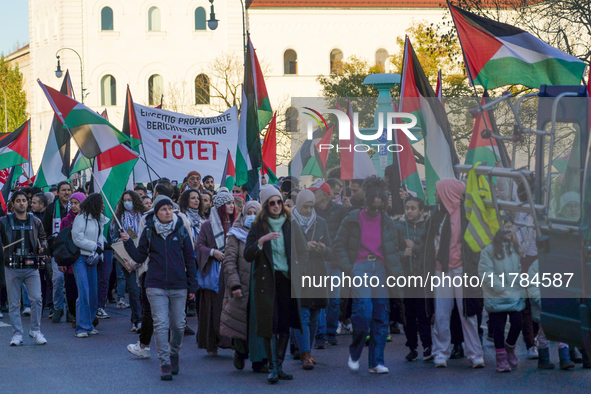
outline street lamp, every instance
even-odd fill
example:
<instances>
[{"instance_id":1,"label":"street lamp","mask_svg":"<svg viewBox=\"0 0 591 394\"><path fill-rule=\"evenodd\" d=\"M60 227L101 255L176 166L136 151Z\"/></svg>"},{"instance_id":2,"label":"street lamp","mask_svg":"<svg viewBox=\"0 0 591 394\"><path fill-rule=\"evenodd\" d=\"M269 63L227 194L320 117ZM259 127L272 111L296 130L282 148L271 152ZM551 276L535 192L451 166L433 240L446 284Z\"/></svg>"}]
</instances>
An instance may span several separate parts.
<instances>
[{"instance_id":1,"label":"street lamp","mask_svg":"<svg viewBox=\"0 0 591 394\"><path fill-rule=\"evenodd\" d=\"M1 86L0 88L4 95L4 101L5 125L5 133L8 133L7 124L7 101L6 94L3 88Z\"/></svg>"},{"instance_id":2,"label":"street lamp","mask_svg":"<svg viewBox=\"0 0 591 394\"><path fill-rule=\"evenodd\" d=\"M78 52L71 48L61 48L56 52L57 66L55 73L55 74L57 78L61 78L63 76L63 72L61 68L59 52L63 50L69 50L74 52L78 57L80 62L81 82L81 102L84 103L84 93L86 89L84 87L83 82L84 78L83 73L83 64L80 56Z\"/></svg>"},{"instance_id":3,"label":"street lamp","mask_svg":"<svg viewBox=\"0 0 591 394\"><path fill-rule=\"evenodd\" d=\"M215 19L214 5L213 4L214 0L209 0L211 4L210 19L207 21L209 29L212 30L213 30L217 29L219 20Z\"/></svg>"}]
</instances>

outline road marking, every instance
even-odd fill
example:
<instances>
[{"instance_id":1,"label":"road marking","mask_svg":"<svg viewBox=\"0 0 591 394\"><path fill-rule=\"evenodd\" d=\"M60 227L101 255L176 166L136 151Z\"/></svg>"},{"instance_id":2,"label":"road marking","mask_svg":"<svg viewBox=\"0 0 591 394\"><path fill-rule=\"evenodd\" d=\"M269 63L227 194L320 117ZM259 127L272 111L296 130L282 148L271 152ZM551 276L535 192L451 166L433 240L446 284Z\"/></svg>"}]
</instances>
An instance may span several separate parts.
<instances>
[{"instance_id":1,"label":"road marking","mask_svg":"<svg viewBox=\"0 0 591 394\"><path fill-rule=\"evenodd\" d=\"M0 328L3 327L10 327L10 325L5 323L0 322Z\"/></svg>"}]
</instances>

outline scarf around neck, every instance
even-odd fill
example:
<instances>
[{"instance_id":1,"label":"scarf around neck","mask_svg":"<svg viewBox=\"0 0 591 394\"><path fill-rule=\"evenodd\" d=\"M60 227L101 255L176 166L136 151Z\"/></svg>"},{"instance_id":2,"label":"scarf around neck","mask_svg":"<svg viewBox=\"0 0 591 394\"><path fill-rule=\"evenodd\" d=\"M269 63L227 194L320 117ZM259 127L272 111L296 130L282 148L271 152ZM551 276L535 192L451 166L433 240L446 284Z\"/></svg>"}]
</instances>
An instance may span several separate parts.
<instances>
[{"instance_id":1,"label":"scarf around neck","mask_svg":"<svg viewBox=\"0 0 591 394\"><path fill-rule=\"evenodd\" d=\"M294 207L291 212L297 222L306 234L309 230L314 224L316 220L316 213L314 208L312 211L312 213L310 217L305 217L298 212L297 207Z\"/></svg>"},{"instance_id":2,"label":"scarf around neck","mask_svg":"<svg viewBox=\"0 0 591 394\"><path fill-rule=\"evenodd\" d=\"M131 212L127 211L125 211L122 216L122 222L123 230L125 231L129 229L131 229L134 233L138 234L139 225L141 218L142 215L138 212L132 214Z\"/></svg>"},{"instance_id":3,"label":"scarf around neck","mask_svg":"<svg viewBox=\"0 0 591 394\"><path fill-rule=\"evenodd\" d=\"M193 227L198 235L199 231L200 233L201 225L203 224L204 220L200 215L198 209L187 208L186 212L185 212L188 218L191 223L191 227Z\"/></svg>"},{"instance_id":4,"label":"scarf around neck","mask_svg":"<svg viewBox=\"0 0 591 394\"><path fill-rule=\"evenodd\" d=\"M156 233L165 239L173 232L175 226L178 219L177 215L173 213L173 221L172 219L169 223L163 224L165 223L160 222L156 215L154 215L154 222Z\"/></svg>"},{"instance_id":5,"label":"scarf around neck","mask_svg":"<svg viewBox=\"0 0 591 394\"><path fill-rule=\"evenodd\" d=\"M212 231L216 244L218 250L222 252L225 250L225 237L223 225L219 216L217 209L211 209L210 220Z\"/></svg>"}]
</instances>

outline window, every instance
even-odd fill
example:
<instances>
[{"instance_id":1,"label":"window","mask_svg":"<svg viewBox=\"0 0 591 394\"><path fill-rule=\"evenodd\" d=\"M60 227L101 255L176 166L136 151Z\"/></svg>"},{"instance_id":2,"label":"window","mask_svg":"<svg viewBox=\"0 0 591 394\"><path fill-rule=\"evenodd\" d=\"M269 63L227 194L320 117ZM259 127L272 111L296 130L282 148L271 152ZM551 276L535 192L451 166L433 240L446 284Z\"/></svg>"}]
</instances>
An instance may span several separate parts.
<instances>
[{"instance_id":1,"label":"window","mask_svg":"<svg viewBox=\"0 0 591 394\"><path fill-rule=\"evenodd\" d=\"M113 10L109 7L104 7L101 11L101 30L104 31L113 31L114 29L113 16Z\"/></svg>"},{"instance_id":2,"label":"window","mask_svg":"<svg viewBox=\"0 0 591 394\"><path fill-rule=\"evenodd\" d=\"M148 83L148 99L149 105L159 105L163 94L163 79L159 74L155 74L150 77Z\"/></svg>"},{"instance_id":3,"label":"window","mask_svg":"<svg viewBox=\"0 0 591 394\"><path fill-rule=\"evenodd\" d=\"M330 70L331 74L335 74L342 70L343 52L339 49L333 49L330 54Z\"/></svg>"},{"instance_id":4,"label":"window","mask_svg":"<svg viewBox=\"0 0 591 394\"><path fill-rule=\"evenodd\" d=\"M206 30L206 12L204 8L202 7L198 7L195 11L195 30Z\"/></svg>"},{"instance_id":5,"label":"window","mask_svg":"<svg viewBox=\"0 0 591 394\"><path fill-rule=\"evenodd\" d=\"M161 31L161 21L160 12L159 8L155 7L151 7L148 12L148 30L151 31Z\"/></svg>"},{"instance_id":6,"label":"window","mask_svg":"<svg viewBox=\"0 0 591 394\"><path fill-rule=\"evenodd\" d=\"M376 51L375 57L375 61L376 65L381 67L384 71L385 70L386 62L388 58L388 53L385 49L381 48Z\"/></svg>"},{"instance_id":7,"label":"window","mask_svg":"<svg viewBox=\"0 0 591 394\"><path fill-rule=\"evenodd\" d=\"M202 104L210 104L210 84L208 76L204 74L199 74L195 79L195 104L199 105Z\"/></svg>"},{"instance_id":8,"label":"window","mask_svg":"<svg viewBox=\"0 0 591 394\"><path fill-rule=\"evenodd\" d=\"M117 105L116 102L116 82L115 78L111 75L104 75L101 80L101 106L113 106Z\"/></svg>"},{"instance_id":9,"label":"window","mask_svg":"<svg viewBox=\"0 0 591 394\"><path fill-rule=\"evenodd\" d=\"M285 115L286 121L286 132L297 132L298 130L298 114L299 116L297 109L293 108L294 107L289 107L286 111Z\"/></svg>"},{"instance_id":10,"label":"window","mask_svg":"<svg viewBox=\"0 0 591 394\"><path fill-rule=\"evenodd\" d=\"M284 74L288 75L289 74L293 74L293 75L297 74L297 53L293 50L289 49L285 51L284 56Z\"/></svg>"}]
</instances>

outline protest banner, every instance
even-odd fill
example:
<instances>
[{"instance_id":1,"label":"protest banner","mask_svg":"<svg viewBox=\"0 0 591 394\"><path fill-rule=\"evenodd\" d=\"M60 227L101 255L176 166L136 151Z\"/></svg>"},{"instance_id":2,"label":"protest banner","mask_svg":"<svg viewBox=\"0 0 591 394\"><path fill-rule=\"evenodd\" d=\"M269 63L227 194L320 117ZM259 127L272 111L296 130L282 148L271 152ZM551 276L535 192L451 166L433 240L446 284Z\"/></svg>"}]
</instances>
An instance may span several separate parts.
<instances>
[{"instance_id":1,"label":"protest banner","mask_svg":"<svg viewBox=\"0 0 591 394\"><path fill-rule=\"evenodd\" d=\"M238 136L238 117L236 107L231 108L221 114L211 117L197 117L155 108L134 104L137 121L145 151L145 158L151 169L152 180L160 177L167 178L180 185L187 173L193 170L199 171L203 176L212 175L217 180L221 179L222 171L225 165L227 152L236 152ZM140 159L134 169L134 182L149 182L147 165ZM144 158L144 152L140 150L140 155Z\"/></svg>"}]
</instances>

